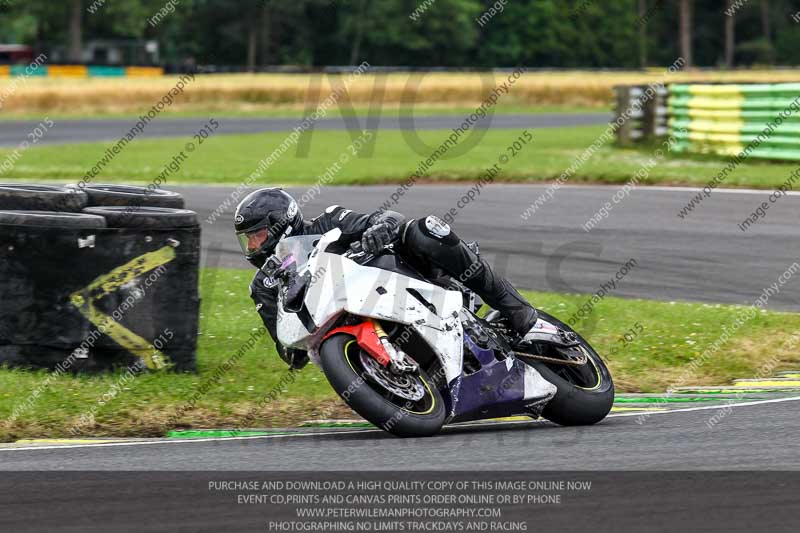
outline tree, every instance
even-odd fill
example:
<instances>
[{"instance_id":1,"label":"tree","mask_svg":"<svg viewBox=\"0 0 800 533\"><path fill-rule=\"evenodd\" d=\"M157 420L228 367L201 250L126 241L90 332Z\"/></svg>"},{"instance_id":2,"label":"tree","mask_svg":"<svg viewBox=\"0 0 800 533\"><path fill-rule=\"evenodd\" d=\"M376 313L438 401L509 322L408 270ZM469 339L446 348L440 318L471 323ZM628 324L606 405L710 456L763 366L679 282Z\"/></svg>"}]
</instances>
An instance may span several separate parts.
<instances>
[{"instance_id":1,"label":"tree","mask_svg":"<svg viewBox=\"0 0 800 533\"><path fill-rule=\"evenodd\" d=\"M272 35L271 28L272 19L271 16L271 4L270 0L264 0L261 11L260 34L259 38L260 44L260 64L265 66L270 64L271 40Z\"/></svg>"},{"instance_id":2,"label":"tree","mask_svg":"<svg viewBox=\"0 0 800 533\"><path fill-rule=\"evenodd\" d=\"M358 6L354 21L355 30L355 34L353 37L351 51L349 61L349 65L357 65L360 54L360 49L364 31L366 7L366 0L358 0Z\"/></svg>"},{"instance_id":3,"label":"tree","mask_svg":"<svg viewBox=\"0 0 800 533\"><path fill-rule=\"evenodd\" d=\"M647 0L638 0L638 24L639 64L641 68L647 67Z\"/></svg>"},{"instance_id":4,"label":"tree","mask_svg":"<svg viewBox=\"0 0 800 533\"><path fill-rule=\"evenodd\" d=\"M257 39L258 32L257 31L257 26L253 20L249 20L248 23L248 38L246 62L247 70L249 72L254 72L255 70L256 59Z\"/></svg>"},{"instance_id":5,"label":"tree","mask_svg":"<svg viewBox=\"0 0 800 533\"><path fill-rule=\"evenodd\" d=\"M89 39L154 39L160 44L161 57L169 64L179 64L191 58L200 64L240 67L255 70L257 65L278 64L308 66L357 64L365 60L374 65L505 67L522 64L533 67L643 67L649 64L670 64L680 55L688 65L800 64L800 0L727 0L707 3L690 0L507 0L437 0L425 3L427 9L416 19L409 16L423 0L182 0L155 25L147 22L168 4L163 0L106 0L90 13L87 8L95 0L0 0L0 42L28 44L49 55L56 46L66 51L64 59L81 62L81 49ZM480 15L491 12L492 16L479 22Z\"/></svg>"},{"instance_id":6,"label":"tree","mask_svg":"<svg viewBox=\"0 0 800 533\"><path fill-rule=\"evenodd\" d=\"M769 51L768 57L770 63L774 63L774 56L772 48L771 22L770 17L770 7L769 0L761 0L760 4L762 31L763 38Z\"/></svg>"},{"instance_id":7,"label":"tree","mask_svg":"<svg viewBox=\"0 0 800 533\"><path fill-rule=\"evenodd\" d=\"M78 63L82 61L82 27L81 23L83 7L82 0L71 0L69 11L67 58L69 61Z\"/></svg>"},{"instance_id":8,"label":"tree","mask_svg":"<svg viewBox=\"0 0 800 533\"><path fill-rule=\"evenodd\" d=\"M692 0L679 0L679 31L680 51L685 63L684 69L692 68Z\"/></svg>"},{"instance_id":9,"label":"tree","mask_svg":"<svg viewBox=\"0 0 800 533\"><path fill-rule=\"evenodd\" d=\"M732 68L734 64L735 36L735 13L734 4L735 0L726 0L725 21L724 29L725 35L725 64L726 68Z\"/></svg>"}]
</instances>

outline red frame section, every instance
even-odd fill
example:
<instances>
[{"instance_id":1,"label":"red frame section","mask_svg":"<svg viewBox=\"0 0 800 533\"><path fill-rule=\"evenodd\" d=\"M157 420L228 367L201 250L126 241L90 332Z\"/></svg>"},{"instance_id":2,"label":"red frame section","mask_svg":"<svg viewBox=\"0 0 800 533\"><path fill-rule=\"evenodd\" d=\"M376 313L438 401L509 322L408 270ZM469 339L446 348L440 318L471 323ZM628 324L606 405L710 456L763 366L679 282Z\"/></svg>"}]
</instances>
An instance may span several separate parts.
<instances>
[{"instance_id":1,"label":"red frame section","mask_svg":"<svg viewBox=\"0 0 800 533\"><path fill-rule=\"evenodd\" d=\"M361 324L341 327L333 329L324 336L323 341L334 334L341 333L346 333L355 337L357 344L384 367L388 366L391 360L389 355L382 343L371 321L367 320Z\"/></svg>"}]
</instances>

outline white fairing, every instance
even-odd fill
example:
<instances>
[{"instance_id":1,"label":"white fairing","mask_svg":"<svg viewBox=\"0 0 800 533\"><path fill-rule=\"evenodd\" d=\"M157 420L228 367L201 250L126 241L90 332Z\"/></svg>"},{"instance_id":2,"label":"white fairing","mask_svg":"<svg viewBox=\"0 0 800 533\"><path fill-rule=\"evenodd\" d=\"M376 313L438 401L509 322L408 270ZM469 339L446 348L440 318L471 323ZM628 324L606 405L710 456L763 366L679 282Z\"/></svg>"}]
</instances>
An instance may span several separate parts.
<instances>
[{"instance_id":1,"label":"white fairing","mask_svg":"<svg viewBox=\"0 0 800 533\"><path fill-rule=\"evenodd\" d=\"M543 378L542 375L531 366L524 365L524 400L539 400L544 399L549 400L556 394L557 390L556 386Z\"/></svg>"},{"instance_id":2,"label":"white fairing","mask_svg":"<svg viewBox=\"0 0 800 533\"><path fill-rule=\"evenodd\" d=\"M279 340L283 346L295 348L306 348L306 341L311 335L296 313L288 313L283 310L281 298L279 297L278 305L277 324L277 332Z\"/></svg>"},{"instance_id":3,"label":"white fairing","mask_svg":"<svg viewBox=\"0 0 800 533\"><path fill-rule=\"evenodd\" d=\"M406 276L377 268L361 265L341 255L321 251L340 237L340 230L336 229L322 236L305 236L286 239L279 244L276 254L282 259L290 255L298 262L298 276L307 272L312 278L303 300L313 322L308 329L297 314L284 312L280 298L278 304L278 339L285 346L307 350L312 361L319 365L318 349L323 336L331 327L325 327L343 313L386 320L411 325L438 356L448 384L461 377L463 365L463 331L459 314L464 303L461 292L447 290L435 285ZM544 379L532 368L526 366L524 381L525 399L550 398L555 392L555 387ZM429 304L420 302L417 295Z\"/></svg>"},{"instance_id":4,"label":"white fairing","mask_svg":"<svg viewBox=\"0 0 800 533\"><path fill-rule=\"evenodd\" d=\"M460 292L447 290L429 283L377 268L362 266L339 255L321 252L316 261L316 272L325 272L317 284L312 284L308 292L306 301L314 324L320 325L343 312L410 325L421 335L438 356L443 365L448 382L460 375L462 366L463 333L458 313L462 306L462 296ZM433 306L436 312L432 312L416 295ZM408 290L415 291L415 296Z\"/></svg>"},{"instance_id":5,"label":"white fairing","mask_svg":"<svg viewBox=\"0 0 800 533\"><path fill-rule=\"evenodd\" d=\"M412 326L439 356L448 382L458 377L462 368L463 333L458 313L462 306L462 294L457 291L449 291L435 285L381 269L361 265L340 255L321 251L339 238L340 231L336 229L322 236L309 236L286 239L279 244L276 254L282 259L291 253L298 263L298 275L309 272L311 279L304 301L314 324L313 331L309 331L296 314L284 312L280 301L278 307L278 339L284 346L306 349L314 359L320 340L316 330L345 312L360 316L387 320ZM302 248L309 250L311 240L320 242L304 263ZM437 310L435 314L407 290L414 291Z\"/></svg>"}]
</instances>

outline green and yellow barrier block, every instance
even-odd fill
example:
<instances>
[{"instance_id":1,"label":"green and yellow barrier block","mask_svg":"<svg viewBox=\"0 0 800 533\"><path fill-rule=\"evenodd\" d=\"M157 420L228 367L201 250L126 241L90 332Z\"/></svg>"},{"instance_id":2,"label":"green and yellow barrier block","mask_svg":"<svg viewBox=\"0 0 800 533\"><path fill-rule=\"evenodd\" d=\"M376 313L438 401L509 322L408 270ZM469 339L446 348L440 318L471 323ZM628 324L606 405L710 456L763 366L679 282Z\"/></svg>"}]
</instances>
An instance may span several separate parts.
<instances>
[{"instance_id":1,"label":"green and yellow barrier block","mask_svg":"<svg viewBox=\"0 0 800 533\"><path fill-rule=\"evenodd\" d=\"M800 83L783 83L779 84L672 84L669 88L668 114L669 134L677 140L674 150L680 151L726 155L738 155L746 152L748 157L772 159L800 160Z\"/></svg>"}]
</instances>

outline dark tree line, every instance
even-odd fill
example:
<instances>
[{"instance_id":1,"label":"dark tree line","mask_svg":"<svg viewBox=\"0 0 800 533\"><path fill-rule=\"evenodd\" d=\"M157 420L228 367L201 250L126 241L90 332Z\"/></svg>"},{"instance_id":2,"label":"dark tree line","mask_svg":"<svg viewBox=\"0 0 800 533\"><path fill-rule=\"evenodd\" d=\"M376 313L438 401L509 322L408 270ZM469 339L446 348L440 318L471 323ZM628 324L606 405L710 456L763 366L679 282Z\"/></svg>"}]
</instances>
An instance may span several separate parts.
<instances>
[{"instance_id":1,"label":"dark tree line","mask_svg":"<svg viewBox=\"0 0 800 533\"><path fill-rule=\"evenodd\" d=\"M0 42L27 43L42 51L59 44L73 61L80 57L81 44L91 39L158 39L164 62L178 64L191 57L199 64L239 65L252 69L268 65L310 66L355 64L365 60L374 65L478 67L522 65L545 67L634 67L670 64L680 55L692 66L798 65L800 58L800 0L506 0L502 10L481 26L476 20L498 3L494 0L436 0L414 21L408 16L425 0L173 0L174 10L154 25L147 23L169 0L3 0L0 4Z\"/></svg>"}]
</instances>

